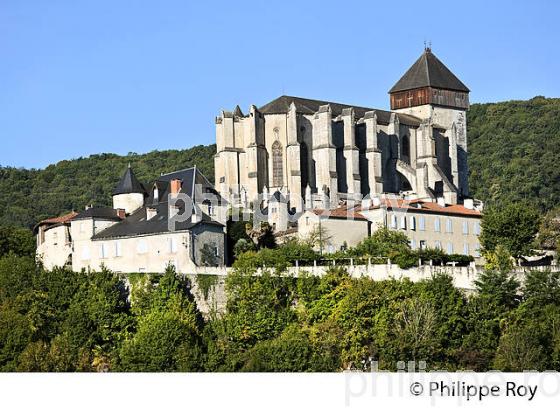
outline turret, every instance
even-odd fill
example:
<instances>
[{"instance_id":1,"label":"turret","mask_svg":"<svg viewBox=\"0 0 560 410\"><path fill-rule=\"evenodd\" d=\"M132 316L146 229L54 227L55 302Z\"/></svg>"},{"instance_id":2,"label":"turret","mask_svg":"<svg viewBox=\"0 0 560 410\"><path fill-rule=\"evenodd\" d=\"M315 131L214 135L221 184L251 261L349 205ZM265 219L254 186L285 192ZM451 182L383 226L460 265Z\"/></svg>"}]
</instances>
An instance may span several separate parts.
<instances>
[{"instance_id":1,"label":"turret","mask_svg":"<svg viewBox=\"0 0 560 410\"><path fill-rule=\"evenodd\" d=\"M124 209L127 215L128 214L132 213L144 205L144 200L147 195L145 188L138 180L129 164L123 176L113 192L113 209Z\"/></svg>"}]
</instances>

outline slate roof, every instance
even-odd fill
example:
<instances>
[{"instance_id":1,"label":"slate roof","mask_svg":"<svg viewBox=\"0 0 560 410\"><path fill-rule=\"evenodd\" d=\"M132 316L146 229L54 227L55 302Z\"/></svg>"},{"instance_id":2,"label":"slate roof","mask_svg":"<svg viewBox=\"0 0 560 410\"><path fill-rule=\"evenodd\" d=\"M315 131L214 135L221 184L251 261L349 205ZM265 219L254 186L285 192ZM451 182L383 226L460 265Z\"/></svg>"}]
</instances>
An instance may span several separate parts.
<instances>
[{"instance_id":1,"label":"slate roof","mask_svg":"<svg viewBox=\"0 0 560 410\"><path fill-rule=\"evenodd\" d=\"M268 103L257 110L264 114L283 114L288 113L292 102L295 104L297 113L312 115L318 111L320 106L329 104L331 108L333 116L337 116L341 114L343 109L350 108L354 108L355 114L357 118L362 118L367 111L376 111L378 123L387 125L390 122L391 112L377 109L357 106L327 101L310 99L283 95ZM419 126L421 120L411 115L398 113L398 117L400 122L406 125L413 126Z\"/></svg>"},{"instance_id":2,"label":"slate roof","mask_svg":"<svg viewBox=\"0 0 560 410\"><path fill-rule=\"evenodd\" d=\"M212 185L196 167L192 167L162 175L155 181L143 207L139 209L116 224L96 234L92 239L105 239L164 233L169 232L168 223L169 207L167 202L171 181L177 179L181 181L180 193L186 194L198 203L197 196L201 193L212 193L218 196L219 202L225 202ZM202 220L198 222L192 222L191 218L184 222L177 223L175 227L178 231L188 230L201 223L220 226L224 226L206 214L202 212ZM158 213L147 221L147 208L155 208ZM153 191L156 186L158 190L157 201ZM184 212L184 207L179 209L179 213ZM202 190L197 192L198 185Z\"/></svg>"},{"instance_id":3,"label":"slate roof","mask_svg":"<svg viewBox=\"0 0 560 410\"><path fill-rule=\"evenodd\" d=\"M430 86L431 87L455 91L468 92L470 91L465 84L458 79L431 51L428 47L419 58L397 82L388 92L392 93Z\"/></svg>"},{"instance_id":4,"label":"slate roof","mask_svg":"<svg viewBox=\"0 0 560 410\"><path fill-rule=\"evenodd\" d=\"M162 202L167 202L170 185L170 180L178 179L182 181L180 192L188 195L196 201L197 192L195 188L198 184L201 188L203 193L212 193L219 198L220 203L225 202L225 201L215 189L214 187L200 171L195 167L189 168L162 175L155 181L146 201L146 204L152 205ZM158 199L157 203L155 202L154 193L154 187L158 187Z\"/></svg>"},{"instance_id":5,"label":"slate roof","mask_svg":"<svg viewBox=\"0 0 560 410\"><path fill-rule=\"evenodd\" d=\"M116 209L111 208L107 207L91 207L81 212L72 219L74 220L87 219L91 218L120 221L121 219L118 214Z\"/></svg>"},{"instance_id":6,"label":"slate roof","mask_svg":"<svg viewBox=\"0 0 560 410\"><path fill-rule=\"evenodd\" d=\"M109 239L142 235L146 235L170 232L168 226L169 207L167 203L161 203L154 207L143 207L136 211L120 222L105 229L92 237L93 240L102 239ZM175 226L175 231L183 231L188 230L197 225L202 223L211 225L224 226L218 222L213 220L206 214L202 213L202 221L193 223L191 218L184 222L178 222ZM147 213L147 208L156 208L157 214L149 220L146 219ZM178 212L182 213L183 209Z\"/></svg>"},{"instance_id":7,"label":"slate roof","mask_svg":"<svg viewBox=\"0 0 560 410\"><path fill-rule=\"evenodd\" d=\"M142 183L137 179L132 169L129 165L119 183L113 192L113 195L133 193L139 193L146 194L146 190Z\"/></svg>"}]
</instances>

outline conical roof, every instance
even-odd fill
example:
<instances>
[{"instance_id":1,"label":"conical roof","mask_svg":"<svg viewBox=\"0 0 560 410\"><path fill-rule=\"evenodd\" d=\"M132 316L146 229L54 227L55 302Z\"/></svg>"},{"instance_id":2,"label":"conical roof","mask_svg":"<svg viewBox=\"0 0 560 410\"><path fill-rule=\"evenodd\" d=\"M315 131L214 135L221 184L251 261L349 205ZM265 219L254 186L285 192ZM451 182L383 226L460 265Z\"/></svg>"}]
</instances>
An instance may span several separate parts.
<instances>
[{"instance_id":1,"label":"conical roof","mask_svg":"<svg viewBox=\"0 0 560 410\"><path fill-rule=\"evenodd\" d=\"M119 183L113 192L113 195L133 193L139 193L146 194L146 190L140 181L136 177L132 169L129 165Z\"/></svg>"},{"instance_id":2,"label":"conical roof","mask_svg":"<svg viewBox=\"0 0 560 410\"><path fill-rule=\"evenodd\" d=\"M394 86L390 89L389 93L392 93L430 86L430 87L465 92L470 91L465 84L460 81L432 52L430 48L426 48L424 52Z\"/></svg>"}]
</instances>

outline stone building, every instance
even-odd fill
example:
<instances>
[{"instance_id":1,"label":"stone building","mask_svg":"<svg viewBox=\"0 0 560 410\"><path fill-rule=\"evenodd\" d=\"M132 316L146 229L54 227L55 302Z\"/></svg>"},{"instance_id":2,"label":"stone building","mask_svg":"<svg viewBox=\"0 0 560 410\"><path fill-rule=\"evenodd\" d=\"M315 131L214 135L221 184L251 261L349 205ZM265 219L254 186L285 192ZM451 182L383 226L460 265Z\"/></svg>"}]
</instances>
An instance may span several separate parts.
<instances>
[{"instance_id":1,"label":"stone building","mask_svg":"<svg viewBox=\"0 0 560 410\"><path fill-rule=\"evenodd\" d=\"M199 266L223 266L225 256L225 230L226 204L205 177L195 167L160 176L148 189L135 176L133 171L129 166L113 193L113 207L88 207L80 213L73 212L62 217L48 219L39 223L35 229L37 236L37 256L48 270L56 266L66 266L78 271L85 269L99 270L103 266L116 272L163 272L168 264L174 265L178 272L186 273ZM190 209L185 203L185 197L195 205ZM171 229L169 223L170 218L176 221Z\"/></svg>"},{"instance_id":2,"label":"stone building","mask_svg":"<svg viewBox=\"0 0 560 410\"><path fill-rule=\"evenodd\" d=\"M282 191L297 212L305 208L324 207L324 193L329 197L329 208L337 208L342 202L356 201L366 195L374 196L384 193L404 193L410 198L433 201L442 196L447 204L458 204L468 197L466 115L469 104L469 90L427 47L422 55L390 90L391 111L290 96L282 96L258 108L253 104L245 115L238 105L232 112L222 111L216 119L216 133L215 180L218 191L236 206L248 206L264 192Z\"/></svg>"}]
</instances>

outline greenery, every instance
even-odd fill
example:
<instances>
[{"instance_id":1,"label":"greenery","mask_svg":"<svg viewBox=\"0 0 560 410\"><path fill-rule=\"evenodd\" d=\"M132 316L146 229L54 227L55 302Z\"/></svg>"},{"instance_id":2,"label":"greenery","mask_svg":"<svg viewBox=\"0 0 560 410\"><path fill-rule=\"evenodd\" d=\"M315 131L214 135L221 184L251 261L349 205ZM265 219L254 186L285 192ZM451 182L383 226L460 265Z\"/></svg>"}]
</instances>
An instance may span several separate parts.
<instances>
[{"instance_id":1,"label":"greenery","mask_svg":"<svg viewBox=\"0 0 560 410\"><path fill-rule=\"evenodd\" d=\"M456 370L560 370L560 274L544 271L529 272L522 287L511 272L511 256L502 245L495 247L494 256L476 282L476 293L468 295L454 287L452 277L440 275L416 283L406 280L373 281L369 278L352 278L343 267L331 267L323 277L302 274L296 278L286 274L286 267L294 261L318 256L310 244L292 241L273 249L264 248L241 253L225 283L227 302L225 312L213 312L203 318L190 291L192 284L169 265L164 274L131 274L124 277L108 271L75 273L62 268L47 271L28 255L19 255L20 243L10 237L6 242L12 244L0 258L0 371L83 371L88 372L111 371L137 372L154 371L188 371L331 372L346 369L369 370L374 359L381 369L396 370L398 361L425 360L429 369ZM398 235L391 236L386 246L373 246L386 232L366 243L379 254L391 253L403 244ZM197 275L197 284L208 292L216 279ZM441 251L425 250L427 256L442 257ZM405 254L411 250L401 247Z\"/></svg>"},{"instance_id":2,"label":"greenery","mask_svg":"<svg viewBox=\"0 0 560 410\"><path fill-rule=\"evenodd\" d=\"M467 114L469 165L469 182L471 194L492 206L501 206L511 203L527 201L541 210L548 210L556 207L560 199L560 169L554 165L560 156L560 99L552 98L536 97L526 101L509 101L497 103L473 104Z\"/></svg>"},{"instance_id":3,"label":"greenery","mask_svg":"<svg viewBox=\"0 0 560 410\"><path fill-rule=\"evenodd\" d=\"M538 212L526 204L521 203L507 204L501 208L491 207L485 211L482 221L482 231L480 237L480 242L485 252L493 252L500 243L513 256L517 258L523 255L527 255L531 253L534 242L540 223L540 216Z\"/></svg>"},{"instance_id":4,"label":"greenery","mask_svg":"<svg viewBox=\"0 0 560 410\"><path fill-rule=\"evenodd\" d=\"M196 165L206 177L213 181L214 175L213 155L216 149L214 144L206 146L197 146L184 150L155 151L145 154L130 153L125 156L110 154L99 154L71 160L64 160L40 170L8 167L0 167L0 226L10 226L31 227L40 220L74 210L81 210L87 205L111 205L112 192L129 163L140 181L147 183L154 181L160 174L187 168Z\"/></svg>"}]
</instances>

